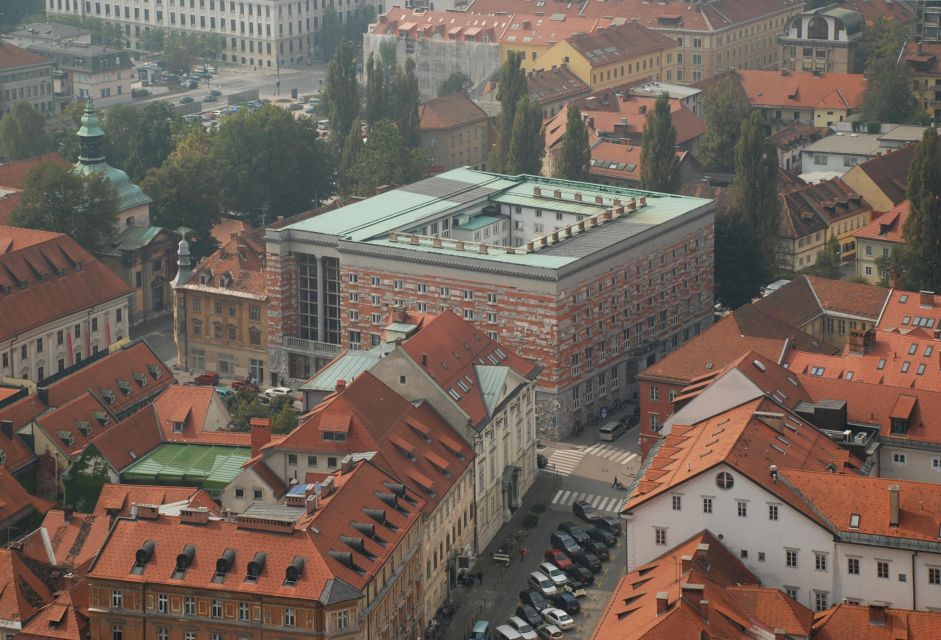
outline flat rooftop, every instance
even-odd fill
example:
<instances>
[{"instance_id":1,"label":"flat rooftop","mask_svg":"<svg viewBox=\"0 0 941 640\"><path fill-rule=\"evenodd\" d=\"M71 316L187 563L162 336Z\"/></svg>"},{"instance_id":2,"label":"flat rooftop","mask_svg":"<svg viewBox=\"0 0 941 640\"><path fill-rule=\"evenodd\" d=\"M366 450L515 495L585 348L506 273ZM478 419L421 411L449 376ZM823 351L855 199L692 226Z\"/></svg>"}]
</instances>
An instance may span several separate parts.
<instances>
[{"instance_id":1,"label":"flat rooftop","mask_svg":"<svg viewBox=\"0 0 941 640\"><path fill-rule=\"evenodd\" d=\"M531 267L557 269L710 204L712 200L526 175L506 176L461 167L366 199L267 233L272 234L308 233L334 240L338 244L342 241ZM577 222L535 238L528 238L522 246L508 247L421 236L415 230L437 220L481 215L484 207L493 204L527 207L549 213L573 214Z\"/></svg>"},{"instance_id":2,"label":"flat rooftop","mask_svg":"<svg viewBox=\"0 0 941 640\"><path fill-rule=\"evenodd\" d=\"M220 492L240 474L243 465L250 457L250 449L246 447L169 443L160 446L128 467L121 475L124 482L184 486L197 486L213 492Z\"/></svg>"},{"instance_id":3,"label":"flat rooftop","mask_svg":"<svg viewBox=\"0 0 941 640\"><path fill-rule=\"evenodd\" d=\"M820 139L804 148L803 152L809 152L844 154L875 156L881 149L879 134L857 133L847 133L839 132Z\"/></svg>"}]
</instances>

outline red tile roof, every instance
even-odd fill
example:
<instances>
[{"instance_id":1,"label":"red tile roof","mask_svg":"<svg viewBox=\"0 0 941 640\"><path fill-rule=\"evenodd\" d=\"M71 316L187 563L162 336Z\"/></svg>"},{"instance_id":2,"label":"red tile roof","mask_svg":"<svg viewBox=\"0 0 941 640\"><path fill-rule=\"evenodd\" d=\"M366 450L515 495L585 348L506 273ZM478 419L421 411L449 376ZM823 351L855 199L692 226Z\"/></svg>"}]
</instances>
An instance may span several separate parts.
<instances>
[{"instance_id":1,"label":"red tile roof","mask_svg":"<svg viewBox=\"0 0 941 640\"><path fill-rule=\"evenodd\" d=\"M845 316L874 322L879 318L890 290L877 286L801 275L766 297L756 301L754 305L758 310L796 327L802 327L822 314L840 314Z\"/></svg>"},{"instance_id":2,"label":"red tile roof","mask_svg":"<svg viewBox=\"0 0 941 640\"><path fill-rule=\"evenodd\" d=\"M23 629L17 636L18 640L39 640L43 639L64 640L85 640L89 637L88 630L88 583L83 580L69 590L62 593L52 603L41 610Z\"/></svg>"},{"instance_id":3,"label":"red tile roof","mask_svg":"<svg viewBox=\"0 0 941 640\"><path fill-rule=\"evenodd\" d=\"M170 386L153 403L163 435L163 442L176 442L200 444L214 444L238 446L250 446L251 435L246 432L235 432L227 430L229 419L228 413L215 391L214 387ZM177 433L174 429L174 422L182 422L182 431ZM219 419L224 419L224 425L218 423Z\"/></svg>"},{"instance_id":4,"label":"red tile roof","mask_svg":"<svg viewBox=\"0 0 941 640\"><path fill-rule=\"evenodd\" d=\"M907 199L907 184L908 168L911 162L916 144L910 144L891 152L877 156L857 165L851 171L862 171L895 206Z\"/></svg>"},{"instance_id":5,"label":"red tile roof","mask_svg":"<svg viewBox=\"0 0 941 640\"><path fill-rule=\"evenodd\" d=\"M72 513L70 522L65 520L65 512L59 509L48 512L40 527L23 539L23 553L37 561L64 569L77 571L83 573L102 547L110 530L109 517L90 514Z\"/></svg>"},{"instance_id":6,"label":"red tile roof","mask_svg":"<svg viewBox=\"0 0 941 640\"><path fill-rule=\"evenodd\" d=\"M808 637L814 614L779 590L761 587L756 577L709 531L704 531L620 579L591 640L657 640L671 638L721 638L725 640L743 640L754 637L758 629L771 637L776 629L783 629L797 637ZM658 596L666 596L665 610L658 613ZM706 609L698 605L699 599L709 603Z\"/></svg>"},{"instance_id":7,"label":"red tile roof","mask_svg":"<svg viewBox=\"0 0 941 640\"><path fill-rule=\"evenodd\" d=\"M748 22L793 7L801 7L802 3L796 0L717 0L699 5L696 10L688 10L685 4L677 2L668 6L643 0L589 0L580 7L578 3L554 3L548 10L555 12L575 11L585 16L594 17L617 16L653 29L682 29L686 31L715 32ZM507 6L511 0L488 0L491 7ZM468 10L473 10L480 0L476 0Z\"/></svg>"},{"instance_id":8,"label":"red tile roof","mask_svg":"<svg viewBox=\"0 0 941 640\"><path fill-rule=\"evenodd\" d=\"M420 366L443 391L448 394L468 417L475 429L482 426L491 418L485 404L476 366L506 366L521 378L532 379L539 373L539 367L489 338L485 333L449 310L445 310L405 341L402 347L407 355Z\"/></svg>"},{"instance_id":9,"label":"red tile roof","mask_svg":"<svg viewBox=\"0 0 941 640\"><path fill-rule=\"evenodd\" d=\"M172 373L145 341L137 341L83 367L48 385L48 405L59 406L87 391L93 394L114 414L120 418L125 412L134 410L175 382ZM114 398L114 402L109 402L102 391L107 389ZM125 383L129 384L130 392L126 393L120 387Z\"/></svg>"},{"instance_id":10,"label":"red tile roof","mask_svg":"<svg viewBox=\"0 0 941 640\"><path fill-rule=\"evenodd\" d=\"M590 92L589 86L581 80L564 64L553 69L543 69L527 72L527 81L529 97L541 105L586 95Z\"/></svg>"},{"instance_id":11,"label":"red tile roof","mask_svg":"<svg viewBox=\"0 0 941 640\"><path fill-rule=\"evenodd\" d=\"M838 109L859 110L862 106L866 85L865 76L861 74L831 73L816 75L812 72L792 71L785 75L778 71L741 69L736 72L752 106L765 108Z\"/></svg>"},{"instance_id":12,"label":"red tile roof","mask_svg":"<svg viewBox=\"0 0 941 640\"><path fill-rule=\"evenodd\" d=\"M450 96L432 99L419 105L420 131L447 130L487 121L489 116L474 102L461 92Z\"/></svg>"},{"instance_id":13,"label":"red tile roof","mask_svg":"<svg viewBox=\"0 0 941 640\"><path fill-rule=\"evenodd\" d=\"M780 236L789 239L803 238L816 232L825 231L832 225L847 218L870 212L871 208L863 198L838 177L828 180L823 180L818 183L787 190L779 196L781 203Z\"/></svg>"},{"instance_id":14,"label":"red tile roof","mask_svg":"<svg viewBox=\"0 0 941 640\"><path fill-rule=\"evenodd\" d=\"M52 152L32 158L0 164L0 225L7 225L11 214L20 204L22 191L25 186L27 174L40 163L47 162L71 169L72 164L56 152Z\"/></svg>"},{"instance_id":15,"label":"red tile roof","mask_svg":"<svg viewBox=\"0 0 941 640\"><path fill-rule=\"evenodd\" d=\"M223 240L220 247L212 254L200 262L185 285L188 288L207 290L211 289L218 293L224 293L228 290L235 294L248 294L263 299L267 299L267 275L265 271L265 249L262 229L254 229L241 232L237 237Z\"/></svg>"},{"instance_id":16,"label":"red tile roof","mask_svg":"<svg viewBox=\"0 0 941 640\"><path fill-rule=\"evenodd\" d=\"M906 3L889 0L842 0L841 8L853 10L863 15L867 26L872 26L880 18L899 21L905 24L913 22L915 18L912 8Z\"/></svg>"},{"instance_id":17,"label":"red tile roof","mask_svg":"<svg viewBox=\"0 0 941 640\"><path fill-rule=\"evenodd\" d=\"M835 535L861 534L911 540L937 542L941 528L941 494L937 484L915 482L884 478L829 474L808 470L782 469L779 473L779 484L785 485L796 497L823 517ZM890 525L889 489L892 485L899 487L899 521L897 526ZM851 517L854 513L859 515L858 527L851 527Z\"/></svg>"},{"instance_id":18,"label":"red tile roof","mask_svg":"<svg viewBox=\"0 0 941 640\"><path fill-rule=\"evenodd\" d=\"M26 623L46 604L52 600L52 595L49 589L28 566L16 551L0 547L0 621L17 625Z\"/></svg>"},{"instance_id":19,"label":"red tile roof","mask_svg":"<svg viewBox=\"0 0 941 640\"><path fill-rule=\"evenodd\" d=\"M855 237L859 238L876 240L885 242L904 243L904 228L910 214L910 200L905 200L894 208L874 218L871 222L855 232Z\"/></svg>"},{"instance_id":20,"label":"red tile roof","mask_svg":"<svg viewBox=\"0 0 941 640\"><path fill-rule=\"evenodd\" d=\"M813 627L813 640L935 640L941 636L941 612L892 609L881 610L862 605L841 604L816 615ZM886 618L882 622L881 614Z\"/></svg>"},{"instance_id":21,"label":"red tile roof","mask_svg":"<svg viewBox=\"0 0 941 640\"><path fill-rule=\"evenodd\" d=\"M832 130L827 127L818 127L798 122L793 122L769 136L769 140L778 148L784 150L799 148L816 141L831 134Z\"/></svg>"},{"instance_id":22,"label":"red tile roof","mask_svg":"<svg viewBox=\"0 0 941 640\"><path fill-rule=\"evenodd\" d=\"M92 439L106 432L109 426L113 427L117 422L115 418L93 393L86 392L36 419L34 425L43 431L51 442L66 455L73 458L78 457Z\"/></svg>"},{"instance_id":23,"label":"red tile roof","mask_svg":"<svg viewBox=\"0 0 941 640\"><path fill-rule=\"evenodd\" d=\"M57 320L129 295L132 289L101 262L69 237L63 234L0 226L0 307L16 308L19 312L0 314L0 342Z\"/></svg>"},{"instance_id":24,"label":"red tile roof","mask_svg":"<svg viewBox=\"0 0 941 640\"><path fill-rule=\"evenodd\" d=\"M5 70L39 64L45 64L52 65L51 61L45 57L14 45L8 42L0 42L0 69Z\"/></svg>"},{"instance_id":25,"label":"red tile roof","mask_svg":"<svg viewBox=\"0 0 941 640\"><path fill-rule=\"evenodd\" d=\"M262 481L266 483L271 490L275 498L279 498L287 492L288 488L286 483L259 457L252 461L250 461L244 465L250 467L259 477ZM311 482L305 479L306 482Z\"/></svg>"},{"instance_id":26,"label":"red tile roof","mask_svg":"<svg viewBox=\"0 0 941 640\"><path fill-rule=\"evenodd\" d=\"M442 39L451 39L463 41L478 39L481 33L488 33L495 46L501 36L510 26L514 19L513 15L486 16L454 11L433 11L404 8L394 6L386 14L379 16L371 33L379 35L393 34L400 38L414 39L438 37Z\"/></svg>"},{"instance_id":27,"label":"red tile roof","mask_svg":"<svg viewBox=\"0 0 941 640\"><path fill-rule=\"evenodd\" d=\"M53 503L29 494L7 469L0 467L0 529L12 526L23 517L27 515L34 509L41 512L47 512Z\"/></svg>"},{"instance_id":28,"label":"red tile roof","mask_svg":"<svg viewBox=\"0 0 941 640\"><path fill-rule=\"evenodd\" d=\"M591 33L575 33L566 40L571 47L585 57L591 67L599 67L648 55L657 52L672 51L678 47L676 40L645 27L635 22L628 22L623 24L600 27Z\"/></svg>"},{"instance_id":29,"label":"red tile roof","mask_svg":"<svg viewBox=\"0 0 941 640\"><path fill-rule=\"evenodd\" d=\"M926 335L933 336L933 331L941 328L941 294L932 294L901 290L896 289L891 292L889 299L879 319L877 327L883 330L893 330L906 331L913 330L917 327L926 330Z\"/></svg>"},{"instance_id":30,"label":"red tile roof","mask_svg":"<svg viewBox=\"0 0 941 640\"><path fill-rule=\"evenodd\" d=\"M813 519L818 521L818 516L804 503L773 480L768 470L770 466L824 471L829 467L841 474L862 465L815 428L769 399L759 398L709 418L689 427L674 424L671 434L660 440L651 451L652 462L638 479L625 504L625 509L632 509L652 498L720 465L727 465ZM767 417L764 413L770 413L784 418ZM780 446L782 437L789 446Z\"/></svg>"},{"instance_id":31,"label":"red tile roof","mask_svg":"<svg viewBox=\"0 0 941 640\"><path fill-rule=\"evenodd\" d=\"M131 513L131 509L134 504L163 505L174 503L186 502L189 507L194 508L205 507L214 510L219 509L210 495L201 489L190 487L182 487L143 485L134 485L106 483L103 486L94 510L95 514L100 516L109 515L128 517Z\"/></svg>"},{"instance_id":32,"label":"red tile roof","mask_svg":"<svg viewBox=\"0 0 941 640\"><path fill-rule=\"evenodd\" d=\"M88 630L88 583L82 580L68 590L62 592L56 596L54 601L41 610L23 629L17 637L23 640L51 639L56 640L85 640L89 637Z\"/></svg>"},{"instance_id":33,"label":"red tile roof","mask_svg":"<svg viewBox=\"0 0 941 640\"><path fill-rule=\"evenodd\" d=\"M163 441L158 419L153 404L149 404L94 439L91 443L117 473L122 471L136 460L157 448Z\"/></svg>"},{"instance_id":34,"label":"red tile roof","mask_svg":"<svg viewBox=\"0 0 941 640\"><path fill-rule=\"evenodd\" d=\"M35 457L33 451L17 433L19 429L25 426L47 409L46 405L39 400L36 395L24 397L1 408L0 409L0 420L9 420L12 424L13 437L9 438L0 430L0 448L6 453L6 461L1 465L12 472L16 471L33 461Z\"/></svg>"}]
</instances>

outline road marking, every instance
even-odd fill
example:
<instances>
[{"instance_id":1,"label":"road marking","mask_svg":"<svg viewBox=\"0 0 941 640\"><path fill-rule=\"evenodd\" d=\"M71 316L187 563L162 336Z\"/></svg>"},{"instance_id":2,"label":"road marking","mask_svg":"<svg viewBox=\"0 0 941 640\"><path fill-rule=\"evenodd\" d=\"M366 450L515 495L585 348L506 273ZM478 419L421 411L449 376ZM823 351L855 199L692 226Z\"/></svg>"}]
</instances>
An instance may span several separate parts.
<instances>
[{"instance_id":1,"label":"road marking","mask_svg":"<svg viewBox=\"0 0 941 640\"><path fill-rule=\"evenodd\" d=\"M570 475L578 465L585 454L585 450L573 449L560 449L553 452L549 457L549 462L556 470L561 475Z\"/></svg>"},{"instance_id":2,"label":"road marking","mask_svg":"<svg viewBox=\"0 0 941 640\"><path fill-rule=\"evenodd\" d=\"M622 500L622 496L616 496L612 497L569 491L559 490L551 500L551 504L564 507L572 505L575 501L584 500L588 502L599 511L604 512L615 513L619 510Z\"/></svg>"},{"instance_id":3,"label":"road marking","mask_svg":"<svg viewBox=\"0 0 941 640\"><path fill-rule=\"evenodd\" d=\"M599 508L599 503L603 500L603 496L594 496L590 503L593 507L598 508Z\"/></svg>"}]
</instances>

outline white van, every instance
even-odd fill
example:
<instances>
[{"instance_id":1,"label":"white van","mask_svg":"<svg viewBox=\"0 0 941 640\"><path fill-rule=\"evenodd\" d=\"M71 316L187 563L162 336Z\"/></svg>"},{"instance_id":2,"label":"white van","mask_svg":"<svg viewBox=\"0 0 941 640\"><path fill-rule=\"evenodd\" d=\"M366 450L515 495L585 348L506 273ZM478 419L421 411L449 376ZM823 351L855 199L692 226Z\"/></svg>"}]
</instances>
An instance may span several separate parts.
<instances>
[{"instance_id":1,"label":"white van","mask_svg":"<svg viewBox=\"0 0 941 640\"><path fill-rule=\"evenodd\" d=\"M626 431L626 423L615 421L607 423L600 428L599 433L599 440L604 441L614 441Z\"/></svg>"},{"instance_id":2,"label":"white van","mask_svg":"<svg viewBox=\"0 0 941 640\"><path fill-rule=\"evenodd\" d=\"M496 627L495 632L495 640L522 640L522 635L510 625L506 624Z\"/></svg>"}]
</instances>

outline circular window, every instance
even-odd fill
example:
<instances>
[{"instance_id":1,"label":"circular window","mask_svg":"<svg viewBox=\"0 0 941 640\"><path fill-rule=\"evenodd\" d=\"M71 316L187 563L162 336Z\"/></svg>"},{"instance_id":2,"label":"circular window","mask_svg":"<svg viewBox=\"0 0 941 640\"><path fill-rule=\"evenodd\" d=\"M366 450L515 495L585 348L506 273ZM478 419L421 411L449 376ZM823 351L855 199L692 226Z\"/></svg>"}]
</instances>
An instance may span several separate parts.
<instances>
[{"instance_id":1,"label":"circular window","mask_svg":"<svg viewBox=\"0 0 941 640\"><path fill-rule=\"evenodd\" d=\"M733 487L734 481L733 476L726 472L720 472L716 477L716 484L719 488L724 489L729 489Z\"/></svg>"}]
</instances>

